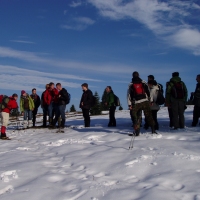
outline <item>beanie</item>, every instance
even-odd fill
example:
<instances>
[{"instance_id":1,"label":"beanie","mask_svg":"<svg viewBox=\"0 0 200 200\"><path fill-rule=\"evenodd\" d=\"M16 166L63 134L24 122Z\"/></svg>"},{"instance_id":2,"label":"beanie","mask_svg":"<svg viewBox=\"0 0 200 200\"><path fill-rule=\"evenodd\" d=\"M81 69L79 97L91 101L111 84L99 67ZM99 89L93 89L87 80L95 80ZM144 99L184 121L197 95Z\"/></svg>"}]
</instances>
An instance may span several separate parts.
<instances>
[{"instance_id":1,"label":"beanie","mask_svg":"<svg viewBox=\"0 0 200 200\"><path fill-rule=\"evenodd\" d=\"M22 90L21 93L22 96L25 92L26 94L25 90Z\"/></svg>"},{"instance_id":2,"label":"beanie","mask_svg":"<svg viewBox=\"0 0 200 200\"><path fill-rule=\"evenodd\" d=\"M179 76L179 72L173 72L172 75L172 77L178 77Z\"/></svg>"},{"instance_id":3,"label":"beanie","mask_svg":"<svg viewBox=\"0 0 200 200\"><path fill-rule=\"evenodd\" d=\"M15 92L12 96L14 99L14 97L18 97L18 96Z\"/></svg>"}]
</instances>

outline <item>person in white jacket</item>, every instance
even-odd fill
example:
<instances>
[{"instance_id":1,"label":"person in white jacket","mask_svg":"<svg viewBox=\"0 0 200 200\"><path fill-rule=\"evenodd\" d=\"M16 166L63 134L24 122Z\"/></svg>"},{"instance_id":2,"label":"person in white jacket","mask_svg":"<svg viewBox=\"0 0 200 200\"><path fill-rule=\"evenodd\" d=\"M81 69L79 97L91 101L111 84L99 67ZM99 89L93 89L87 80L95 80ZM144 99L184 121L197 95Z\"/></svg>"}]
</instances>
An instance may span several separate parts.
<instances>
[{"instance_id":1,"label":"person in white jacket","mask_svg":"<svg viewBox=\"0 0 200 200\"><path fill-rule=\"evenodd\" d=\"M155 130L159 130L159 125L157 119L157 112L159 111L160 107L156 102L157 101L157 97L159 89L159 87L156 81L154 80L150 80L149 82L148 80L148 85L150 90L150 94L151 102L152 102L151 105L151 110L152 116L154 120L155 124Z\"/></svg>"}]
</instances>

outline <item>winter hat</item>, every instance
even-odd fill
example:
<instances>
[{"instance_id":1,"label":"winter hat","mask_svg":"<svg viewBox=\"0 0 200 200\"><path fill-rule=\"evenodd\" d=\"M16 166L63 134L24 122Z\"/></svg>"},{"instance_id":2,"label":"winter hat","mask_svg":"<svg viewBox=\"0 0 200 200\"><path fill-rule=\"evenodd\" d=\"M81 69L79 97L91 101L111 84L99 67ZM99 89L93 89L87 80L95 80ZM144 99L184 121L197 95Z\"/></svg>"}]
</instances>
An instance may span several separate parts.
<instances>
[{"instance_id":1,"label":"winter hat","mask_svg":"<svg viewBox=\"0 0 200 200\"><path fill-rule=\"evenodd\" d=\"M25 90L22 90L21 92L21 96L22 95L26 93Z\"/></svg>"},{"instance_id":2,"label":"winter hat","mask_svg":"<svg viewBox=\"0 0 200 200\"><path fill-rule=\"evenodd\" d=\"M173 72L172 75L172 77L179 77L179 72Z\"/></svg>"}]
</instances>

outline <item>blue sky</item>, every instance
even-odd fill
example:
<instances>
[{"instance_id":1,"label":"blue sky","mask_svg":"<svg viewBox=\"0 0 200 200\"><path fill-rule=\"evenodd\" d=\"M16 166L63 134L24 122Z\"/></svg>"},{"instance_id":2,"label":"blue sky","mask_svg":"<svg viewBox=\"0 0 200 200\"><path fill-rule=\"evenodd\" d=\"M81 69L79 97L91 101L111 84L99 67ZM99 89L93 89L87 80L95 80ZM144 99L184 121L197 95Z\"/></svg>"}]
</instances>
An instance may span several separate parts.
<instances>
[{"instance_id":1,"label":"blue sky","mask_svg":"<svg viewBox=\"0 0 200 200\"><path fill-rule=\"evenodd\" d=\"M138 71L142 79L147 80L148 74L153 74L158 82L164 85L171 77L172 72L179 71L181 77L188 87L189 93L194 90L196 83L196 75L200 73L200 1L194 0L93 0L0 0L0 89L2 94L10 95L14 92L20 93L21 90L25 90L30 94L32 88L36 87L40 95L44 89L45 84L51 81L55 83L60 82L68 90L72 97L71 103L68 107L73 103L78 110L79 101L82 93L80 85L85 82L89 83L90 88L93 92L97 91L101 97L105 86L111 85L115 93L120 99L123 107L127 109L126 97L126 93L133 71Z\"/></svg>"}]
</instances>

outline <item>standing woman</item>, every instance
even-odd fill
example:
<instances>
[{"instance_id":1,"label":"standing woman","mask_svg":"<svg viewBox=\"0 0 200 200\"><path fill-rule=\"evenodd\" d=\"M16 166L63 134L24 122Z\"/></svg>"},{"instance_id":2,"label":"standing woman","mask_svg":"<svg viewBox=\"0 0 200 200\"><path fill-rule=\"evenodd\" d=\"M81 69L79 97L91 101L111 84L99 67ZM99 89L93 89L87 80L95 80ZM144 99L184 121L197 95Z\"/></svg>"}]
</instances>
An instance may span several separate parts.
<instances>
[{"instance_id":1,"label":"standing woman","mask_svg":"<svg viewBox=\"0 0 200 200\"><path fill-rule=\"evenodd\" d=\"M33 123L32 125L32 112L34 109L34 103L32 98L23 90L21 91L20 104L20 110L21 112L24 117L24 121L23 125L24 129L32 127ZM27 116L28 118L28 123L27 120Z\"/></svg>"},{"instance_id":2,"label":"standing woman","mask_svg":"<svg viewBox=\"0 0 200 200\"><path fill-rule=\"evenodd\" d=\"M151 104L151 111L153 119L155 123L155 130L159 130L159 125L157 119L157 113L160 108L160 106L156 103L157 99L158 93L159 88L157 82L154 80L150 80L149 79L148 84L150 91Z\"/></svg>"},{"instance_id":3,"label":"standing woman","mask_svg":"<svg viewBox=\"0 0 200 200\"><path fill-rule=\"evenodd\" d=\"M106 89L106 99L105 106L108 106L109 108L109 120L108 127L116 127L115 111L116 110L115 101L114 102L115 97L113 92L111 86L107 86Z\"/></svg>"}]
</instances>

